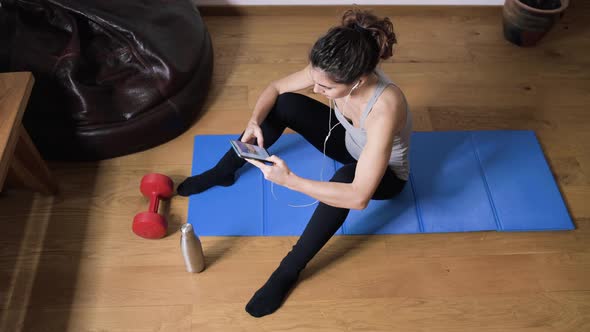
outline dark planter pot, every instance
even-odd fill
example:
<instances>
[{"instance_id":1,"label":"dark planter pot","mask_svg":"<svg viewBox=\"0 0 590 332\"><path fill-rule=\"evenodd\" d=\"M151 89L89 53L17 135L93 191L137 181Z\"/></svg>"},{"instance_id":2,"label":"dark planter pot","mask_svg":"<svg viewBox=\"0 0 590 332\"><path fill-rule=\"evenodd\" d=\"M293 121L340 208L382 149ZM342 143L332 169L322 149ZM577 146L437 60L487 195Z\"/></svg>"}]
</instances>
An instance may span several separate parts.
<instances>
[{"instance_id":1,"label":"dark planter pot","mask_svg":"<svg viewBox=\"0 0 590 332\"><path fill-rule=\"evenodd\" d=\"M528 5L521 0L505 0L503 8L503 25L504 37L513 44L524 47L528 47L536 45L554 25L561 16L569 4L569 0L560 0L558 4L551 9L535 8ZM532 4L535 1L527 1Z\"/></svg>"}]
</instances>

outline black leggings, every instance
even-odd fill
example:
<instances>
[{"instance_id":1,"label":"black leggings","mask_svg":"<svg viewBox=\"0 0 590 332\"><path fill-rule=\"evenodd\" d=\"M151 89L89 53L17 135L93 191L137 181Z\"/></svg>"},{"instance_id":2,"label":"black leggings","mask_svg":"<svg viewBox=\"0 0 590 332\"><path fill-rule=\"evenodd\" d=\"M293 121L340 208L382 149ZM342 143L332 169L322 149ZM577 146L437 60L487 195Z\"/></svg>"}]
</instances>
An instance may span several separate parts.
<instances>
[{"instance_id":1,"label":"black leggings","mask_svg":"<svg viewBox=\"0 0 590 332\"><path fill-rule=\"evenodd\" d=\"M277 141L287 127L297 132L321 152L323 152L325 138L328 133L330 111L328 106L304 95L292 93L286 93L278 96L276 103L261 125L265 146L268 147ZM349 209L334 207L320 202L298 241L281 264L297 273L307 264L343 224L349 213ZM326 155L344 165L336 171L330 182L351 183L354 178L357 162L348 152L345 145L345 131L342 125L338 125L332 131L326 146ZM406 181L398 178L388 167L372 199L380 200L390 199L402 191ZM331 110L332 127L338 122L333 110Z\"/></svg>"}]
</instances>

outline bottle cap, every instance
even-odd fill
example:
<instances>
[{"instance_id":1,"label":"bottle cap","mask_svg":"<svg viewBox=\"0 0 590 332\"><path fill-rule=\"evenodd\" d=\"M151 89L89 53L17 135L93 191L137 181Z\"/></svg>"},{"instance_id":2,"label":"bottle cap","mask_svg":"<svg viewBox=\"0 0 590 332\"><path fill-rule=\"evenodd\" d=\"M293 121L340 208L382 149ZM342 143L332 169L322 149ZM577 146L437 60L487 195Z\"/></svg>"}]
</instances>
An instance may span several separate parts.
<instances>
[{"instance_id":1,"label":"bottle cap","mask_svg":"<svg viewBox=\"0 0 590 332\"><path fill-rule=\"evenodd\" d=\"M182 233L185 234L189 233L193 231L193 228L191 224L190 223L186 223L182 225L180 230L181 230Z\"/></svg>"}]
</instances>

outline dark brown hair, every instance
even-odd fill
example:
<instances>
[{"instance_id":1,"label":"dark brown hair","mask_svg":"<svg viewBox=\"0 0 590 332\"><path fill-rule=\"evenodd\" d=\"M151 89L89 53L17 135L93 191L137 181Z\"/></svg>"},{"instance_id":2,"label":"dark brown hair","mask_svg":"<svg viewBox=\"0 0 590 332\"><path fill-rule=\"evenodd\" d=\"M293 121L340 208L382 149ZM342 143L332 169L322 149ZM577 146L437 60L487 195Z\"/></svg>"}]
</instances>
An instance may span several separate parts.
<instances>
[{"instance_id":1,"label":"dark brown hair","mask_svg":"<svg viewBox=\"0 0 590 332\"><path fill-rule=\"evenodd\" d=\"M313 66L326 72L334 82L339 83L350 84L363 75L373 71L381 59L387 59L392 56L393 46L397 42L391 21L386 17L382 19L367 11L355 9L346 11L343 15L341 25L331 28L325 35L318 39L312 48L308 58Z\"/></svg>"}]
</instances>

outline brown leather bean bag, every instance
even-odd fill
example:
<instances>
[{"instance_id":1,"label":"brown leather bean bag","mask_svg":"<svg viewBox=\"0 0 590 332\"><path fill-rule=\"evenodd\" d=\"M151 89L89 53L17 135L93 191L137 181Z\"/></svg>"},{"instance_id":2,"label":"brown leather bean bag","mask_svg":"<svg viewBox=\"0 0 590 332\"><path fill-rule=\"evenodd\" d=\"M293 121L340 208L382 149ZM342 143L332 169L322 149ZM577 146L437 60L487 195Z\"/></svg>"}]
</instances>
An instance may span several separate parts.
<instances>
[{"instance_id":1,"label":"brown leather bean bag","mask_svg":"<svg viewBox=\"0 0 590 332\"><path fill-rule=\"evenodd\" d=\"M17 71L32 71L36 80L24 119L24 125L44 157L53 160L97 160L119 156L147 149L170 140L188 129L200 113L211 82L213 59L210 37L197 9L190 1L128 0L104 1L78 0L0 0L0 72Z\"/></svg>"}]
</instances>

